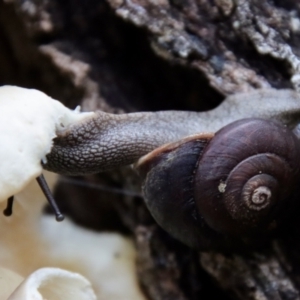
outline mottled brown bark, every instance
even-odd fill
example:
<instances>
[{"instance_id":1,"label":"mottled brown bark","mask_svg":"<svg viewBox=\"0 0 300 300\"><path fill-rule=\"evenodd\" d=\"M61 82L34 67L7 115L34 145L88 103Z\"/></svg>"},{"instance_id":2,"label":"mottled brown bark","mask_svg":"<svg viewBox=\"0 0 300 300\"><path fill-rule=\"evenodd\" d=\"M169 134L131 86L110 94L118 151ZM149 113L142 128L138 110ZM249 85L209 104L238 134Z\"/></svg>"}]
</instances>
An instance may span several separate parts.
<instances>
[{"instance_id":1,"label":"mottled brown bark","mask_svg":"<svg viewBox=\"0 0 300 300\"><path fill-rule=\"evenodd\" d=\"M289 88L299 89L300 55L300 5L297 1L237 0L106 0L70 0L66 1L52 0L0 0L0 84L13 84L40 89L71 107L81 104L84 110L100 109L110 112L169 109L205 110L218 106L223 96L262 87ZM116 172L83 178L62 178L57 189L57 196L61 201L62 208L81 224L99 230L118 230L134 237L138 251L138 269L141 285L149 299L187 300L220 298L251 299L299 299L300 275L299 235L296 228L291 232L286 231L259 246L253 245L252 249L233 249L229 251L198 253L177 242L156 225L144 205L140 190L140 181L129 167Z\"/></svg>"}]
</instances>

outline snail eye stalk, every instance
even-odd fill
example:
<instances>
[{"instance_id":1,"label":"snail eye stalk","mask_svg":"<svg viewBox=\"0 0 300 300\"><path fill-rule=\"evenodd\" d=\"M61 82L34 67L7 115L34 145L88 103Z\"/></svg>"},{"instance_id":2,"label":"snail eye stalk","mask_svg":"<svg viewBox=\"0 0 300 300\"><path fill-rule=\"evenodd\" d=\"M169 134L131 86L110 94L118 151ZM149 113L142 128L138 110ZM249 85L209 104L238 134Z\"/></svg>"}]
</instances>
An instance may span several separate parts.
<instances>
[{"instance_id":1,"label":"snail eye stalk","mask_svg":"<svg viewBox=\"0 0 300 300\"><path fill-rule=\"evenodd\" d=\"M41 175L36 178L36 179L46 198L54 212L56 217L56 220L59 222L64 220L64 215L61 213L59 208L51 192L43 175L41 173ZM7 201L7 206L2 213L6 216L11 216L13 211L13 208L14 196L11 196Z\"/></svg>"},{"instance_id":2,"label":"snail eye stalk","mask_svg":"<svg viewBox=\"0 0 300 300\"><path fill-rule=\"evenodd\" d=\"M56 220L59 222L64 220L64 216L60 211L56 202L51 192L43 175L42 173L41 175L36 178L37 181L45 196L54 212L56 217Z\"/></svg>"},{"instance_id":3,"label":"snail eye stalk","mask_svg":"<svg viewBox=\"0 0 300 300\"><path fill-rule=\"evenodd\" d=\"M7 205L5 209L3 210L3 214L6 216L11 216L13 212L13 208L14 196L10 196L12 197L9 197L7 201Z\"/></svg>"}]
</instances>

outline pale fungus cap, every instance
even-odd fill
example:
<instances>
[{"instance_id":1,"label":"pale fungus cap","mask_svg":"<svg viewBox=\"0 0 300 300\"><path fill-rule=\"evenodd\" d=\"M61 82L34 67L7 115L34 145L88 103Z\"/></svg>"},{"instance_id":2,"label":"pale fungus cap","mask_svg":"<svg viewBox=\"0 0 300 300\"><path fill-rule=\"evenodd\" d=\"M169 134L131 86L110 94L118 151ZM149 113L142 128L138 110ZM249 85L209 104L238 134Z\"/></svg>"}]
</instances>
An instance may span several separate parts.
<instances>
[{"instance_id":1,"label":"pale fungus cap","mask_svg":"<svg viewBox=\"0 0 300 300\"><path fill-rule=\"evenodd\" d=\"M0 267L0 299L2 300L6 300L12 293L19 284L23 281L23 277L16 273L8 269Z\"/></svg>"},{"instance_id":2,"label":"pale fungus cap","mask_svg":"<svg viewBox=\"0 0 300 300\"><path fill-rule=\"evenodd\" d=\"M44 241L49 243L47 259L57 265L63 266L76 271L86 276L91 282L95 292L98 296L100 300L145 300L139 288L136 273L136 264L135 266L136 254L132 241L116 233L104 233L94 232L78 226L67 219L63 223L54 222L53 217L45 216L40 223L40 230L43 235Z\"/></svg>"},{"instance_id":3,"label":"pale fungus cap","mask_svg":"<svg viewBox=\"0 0 300 300\"><path fill-rule=\"evenodd\" d=\"M47 278L45 273L35 271L48 266L68 270L82 275L90 282L98 300L146 300L140 289L137 278L135 261L136 257L135 249L131 240L116 233L103 233L91 231L76 225L67 218L62 222L56 222L52 215L42 215L42 205L45 201L44 196L34 180L22 191L16 195L16 203L13 215L8 218L0 215L0 266L14 271L22 276L27 281L36 272L35 279L43 283ZM0 268L0 292L1 290L1 283L9 284L6 295L21 295L18 287L18 294L13 293L21 281L19 277L15 280L11 273L2 273ZM78 283L81 288L81 282L65 280L64 284L65 290L60 289L60 295L64 295L66 290L66 297L57 296L50 298L45 297L40 299L55 300L67 299L68 291L67 284L75 293ZM26 285L29 293L36 293L36 287L31 281ZM52 187L54 179L52 174L45 173L48 182ZM7 298L10 300L14 299L26 300L28 298ZM3 207L5 203L0 203L0 212ZM3 297L0 293L0 300L8 299ZM33 297L29 300L40 300ZM80 299L85 300L83 295Z\"/></svg>"},{"instance_id":4,"label":"pale fungus cap","mask_svg":"<svg viewBox=\"0 0 300 300\"><path fill-rule=\"evenodd\" d=\"M0 112L1 116L0 121L0 139L1 143L0 152L0 159L1 163L0 174L0 201L3 201L20 191L33 179L40 175L42 171L41 162L50 151L52 144L52 140L56 135L56 131L73 123L89 116L94 113L81 113L76 110L72 111L64 106L58 101L37 90L32 89L28 89L12 86L4 86L0 88Z\"/></svg>"},{"instance_id":5,"label":"pale fungus cap","mask_svg":"<svg viewBox=\"0 0 300 300\"><path fill-rule=\"evenodd\" d=\"M34 272L23 281L10 296L7 300L82 300L96 300L97 298L88 280L79 274L67 271L57 268L43 268Z\"/></svg>"},{"instance_id":6,"label":"pale fungus cap","mask_svg":"<svg viewBox=\"0 0 300 300\"><path fill-rule=\"evenodd\" d=\"M75 225L68 219L61 223L57 223L53 217L41 214L46 199L34 178L42 173L41 161L50 150L53 138L57 130L74 122L77 122L93 114L69 110L57 101L36 90L29 90L17 87L7 86L0 88L0 158L1 162L0 171L0 300L96 300L146 300L140 289L136 275L135 258L135 251L132 241L116 233L101 233L88 230ZM7 198L15 194L14 212L12 216L6 217L1 215L6 203ZM50 187L54 186L56 179L55 174L46 172L45 176Z\"/></svg>"}]
</instances>

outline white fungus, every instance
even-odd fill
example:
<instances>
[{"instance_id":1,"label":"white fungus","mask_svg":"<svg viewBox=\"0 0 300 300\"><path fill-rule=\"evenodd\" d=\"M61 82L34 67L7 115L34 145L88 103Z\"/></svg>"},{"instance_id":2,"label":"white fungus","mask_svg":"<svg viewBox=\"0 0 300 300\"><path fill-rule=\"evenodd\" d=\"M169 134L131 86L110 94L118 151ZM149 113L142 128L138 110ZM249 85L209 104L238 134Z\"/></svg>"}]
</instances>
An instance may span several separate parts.
<instances>
[{"instance_id":1,"label":"white fungus","mask_svg":"<svg viewBox=\"0 0 300 300\"><path fill-rule=\"evenodd\" d=\"M23 281L23 277L16 273L8 269L0 267L0 299L2 300L6 300L20 283Z\"/></svg>"},{"instance_id":2,"label":"white fungus","mask_svg":"<svg viewBox=\"0 0 300 300\"><path fill-rule=\"evenodd\" d=\"M131 241L116 233L97 233L78 227L67 219L61 223L56 223L53 217L41 214L46 199L34 178L42 173L41 161L51 149L52 141L58 129L89 116L94 113L80 113L77 109L72 111L65 107L59 102L36 90L31 90L17 87L7 86L0 88L0 138L1 142L0 153L1 164L0 171L0 212L4 209L8 197L15 195L14 211L12 216L8 218L0 215L0 299L15 300L69 300L146 300L138 285L135 264L135 250ZM54 186L57 177L54 173L45 173L50 189Z\"/></svg>"},{"instance_id":3,"label":"white fungus","mask_svg":"<svg viewBox=\"0 0 300 300\"><path fill-rule=\"evenodd\" d=\"M4 86L0 88L0 158L1 163L0 172L0 202L22 190L30 181L40 175L42 171L41 160L45 159L46 154L50 152L52 141L56 134L57 130L92 114L93 113L79 113L77 110L73 111L63 106L60 102L53 99L38 90L28 89L12 86Z\"/></svg>"},{"instance_id":4,"label":"white fungus","mask_svg":"<svg viewBox=\"0 0 300 300\"><path fill-rule=\"evenodd\" d=\"M35 271L22 282L10 296L7 300L82 300L95 300L97 299L89 281L85 278L77 273L71 272L57 268L42 268Z\"/></svg>"}]
</instances>

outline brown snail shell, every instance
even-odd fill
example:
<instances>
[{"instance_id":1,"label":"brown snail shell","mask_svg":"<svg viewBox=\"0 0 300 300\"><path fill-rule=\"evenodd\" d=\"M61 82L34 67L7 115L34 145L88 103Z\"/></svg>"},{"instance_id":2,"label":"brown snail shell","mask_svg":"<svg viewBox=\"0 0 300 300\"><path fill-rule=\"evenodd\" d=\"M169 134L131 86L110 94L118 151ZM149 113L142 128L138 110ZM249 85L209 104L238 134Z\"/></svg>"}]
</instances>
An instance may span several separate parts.
<instances>
[{"instance_id":1,"label":"brown snail shell","mask_svg":"<svg viewBox=\"0 0 300 300\"><path fill-rule=\"evenodd\" d=\"M299 193L300 165L299 159L300 149L300 142L291 130L278 122L262 119L243 119L225 126L215 134L201 134L189 137L179 142L162 146L140 159L137 165L138 172L145 178L143 190L147 206L156 221L169 233L190 246L202 249L209 248L229 238L253 236L265 233L272 230L284 217L286 212L292 205Z\"/></svg>"}]
</instances>

